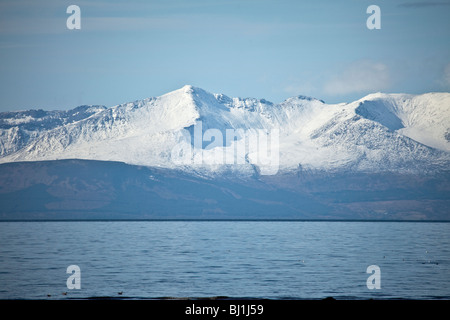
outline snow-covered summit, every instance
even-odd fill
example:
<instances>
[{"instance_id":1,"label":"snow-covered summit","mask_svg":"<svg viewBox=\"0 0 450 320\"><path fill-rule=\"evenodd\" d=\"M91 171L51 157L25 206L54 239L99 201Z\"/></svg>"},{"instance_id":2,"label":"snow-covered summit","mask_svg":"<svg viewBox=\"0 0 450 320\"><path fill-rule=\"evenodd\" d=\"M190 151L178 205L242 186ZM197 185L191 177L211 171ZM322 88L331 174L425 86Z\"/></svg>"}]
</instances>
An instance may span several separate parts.
<instances>
[{"instance_id":1,"label":"snow-covered summit","mask_svg":"<svg viewBox=\"0 0 450 320\"><path fill-rule=\"evenodd\" d=\"M426 145L445 151L450 152L450 141L449 137L450 129L450 95L447 93L429 93L420 95L402 94L386 94L379 93L369 95L358 101L360 104L357 108L357 113L371 120L377 121L390 129Z\"/></svg>"},{"instance_id":2,"label":"snow-covered summit","mask_svg":"<svg viewBox=\"0 0 450 320\"><path fill-rule=\"evenodd\" d=\"M275 149L279 154L279 170L349 170L375 172L380 171L422 171L448 168L450 163L450 93L431 93L418 95L374 93L352 103L327 104L320 100L302 96L293 97L277 104L262 99L229 97L223 94L212 94L200 88L187 85L179 89L163 95L123 104L108 108L99 106L85 106L66 111L48 111L36 110L0 113L0 162L31 161L75 158L125 162L131 164L212 171L221 171L221 166L216 162L190 165L185 162L181 165L173 151L181 143L192 144L192 140L186 139L186 132L204 134L209 128L226 135L227 129L246 132L261 130L268 132L276 130L280 133ZM208 140L200 146L193 144L193 156L201 151L207 160L223 151L225 154L238 145L238 141L210 148L212 140ZM235 169L241 172L251 172L259 166L250 153L244 155L245 163Z\"/></svg>"}]
</instances>

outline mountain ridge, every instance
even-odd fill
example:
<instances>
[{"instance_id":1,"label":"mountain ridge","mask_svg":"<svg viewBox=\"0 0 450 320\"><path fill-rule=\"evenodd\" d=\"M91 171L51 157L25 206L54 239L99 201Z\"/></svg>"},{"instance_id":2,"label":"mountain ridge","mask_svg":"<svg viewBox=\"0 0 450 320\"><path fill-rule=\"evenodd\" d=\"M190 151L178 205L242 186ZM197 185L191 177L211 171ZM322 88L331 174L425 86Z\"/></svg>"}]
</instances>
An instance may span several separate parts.
<instances>
[{"instance_id":1,"label":"mountain ridge","mask_svg":"<svg viewBox=\"0 0 450 320\"><path fill-rule=\"evenodd\" d=\"M201 154L205 160L201 167L190 164L180 166L173 151L180 141L188 145L188 140L183 141L182 133L205 132L210 129L222 132L225 139L226 129L250 132L257 130L279 130L279 144L275 146L279 152L279 172L295 170L299 167L316 170L373 172L382 171L401 172L405 171L418 172L434 171L448 168L450 161L450 120L450 93L429 93L420 95L373 93L351 103L327 104L315 98L301 96L291 97L278 104L263 99L247 98L231 98L223 94L212 94L200 88L187 85L179 89L159 96L122 104L107 108L103 106L84 106L65 111L28 111L0 113L0 163L23 161L39 161L75 158L89 160L120 161L130 164L190 170L203 170L212 173L225 169L215 164L217 158L213 151L229 152L231 146L223 144L219 149L209 151L207 144L193 149L194 155ZM236 169L245 175L253 174L255 169L261 166L253 160L252 154L249 150L245 156L245 163Z\"/></svg>"},{"instance_id":2,"label":"mountain ridge","mask_svg":"<svg viewBox=\"0 0 450 320\"><path fill-rule=\"evenodd\" d=\"M50 111L36 110L0 113L0 220L137 219L234 219L414 220L448 221L450 182L450 93L431 93L420 95L373 93L351 103L328 104L318 99L302 96L291 97L278 104L263 99L230 97L190 86L185 86L166 94L109 107L99 106L83 106L65 111ZM257 161L261 152L252 144L261 137L270 136L270 143L265 146L278 162ZM232 162L219 162L232 154Z\"/></svg>"}]
</instances>

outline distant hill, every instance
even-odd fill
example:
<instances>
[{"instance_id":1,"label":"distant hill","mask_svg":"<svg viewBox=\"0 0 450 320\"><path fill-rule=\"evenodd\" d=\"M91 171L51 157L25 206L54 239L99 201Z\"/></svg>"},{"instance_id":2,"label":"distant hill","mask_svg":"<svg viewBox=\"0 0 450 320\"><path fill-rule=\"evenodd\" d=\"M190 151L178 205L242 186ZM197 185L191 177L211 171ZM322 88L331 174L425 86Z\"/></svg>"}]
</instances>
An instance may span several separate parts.
<instances>
[{"instance_id":1,"label":"distant hill","mask_svg":"<svg viewBox=\"0 0 450 320\"><path fill-rule=\"evenodd\" d=\"M449 212L450 204L450 172L430 175L364 173L330 174L323 172L298 171L294 173L236 178L231 174L213 178L194 175L181 171L131 165L118 162L82 160L46 161L0 164L0 220L55 219L255 219L310 219L431 220L450 220Z\"/></svg>"},{"instance_id":2,"label":"distant hill","mask_svg":"<svg viewBox=\"0 0 450 320\"><path fill-rule=\"evenodd\" d=\"M228 97L222 94L213 94L189 85L164 95L106 108L102 106L83 106L67 111L32 110L0 113L0 219L315 219L450 220L450 93L430 93L419 95L374 93L354 102L329 105L318 99L300 96L290 98L278 104L261 99ZM261 148L261 137L267 138L265 148Z\"/></svg>"}]
</instances>

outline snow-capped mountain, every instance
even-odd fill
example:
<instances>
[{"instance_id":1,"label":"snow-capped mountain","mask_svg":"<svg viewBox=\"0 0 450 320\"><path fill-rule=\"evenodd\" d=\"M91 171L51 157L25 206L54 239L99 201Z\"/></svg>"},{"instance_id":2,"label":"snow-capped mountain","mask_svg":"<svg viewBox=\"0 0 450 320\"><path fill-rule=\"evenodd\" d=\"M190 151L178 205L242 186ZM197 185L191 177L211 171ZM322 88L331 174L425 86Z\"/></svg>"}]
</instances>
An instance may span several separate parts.
<instances>
[{"instance_id":1,"label":"snow-capped mountain","mask_svg":"<svg viewBox=\"0 0 450 320\"><path fill-rule=\"evenodd\" d=\"M420 95L375 93L351 103L327 104L320 100L301 96L290 98L277 105L263 99L251 99L231 98L221 94L211 94L199 88L185 86L180 89L161 96L123 104L108 108L100 106L83 106L67 111L46 111L38 110L0 113L0 163L65 159L85 159L123 162L137 165L188 170L202 170L207 173L233 168L239 173L250 174L266 165L277 166L276 172L295 170L316 170L337 171L346 170L370 172L390 171L403 172L424 172L450 168L450 93L431 93ZM276 163L258 161L261 150L252 148L249 141L262 131L269 135L276 132L276 139L272 139L265 153L277 154ZM238 166L222 161L230 152L244 149L243 153L232 154ZM227 130L240 134L230 141L226 141ZM196 136L200 135L200 144L196 143ZM200 155L202 161L196 161Z\"/></svg>"}]
</instances>

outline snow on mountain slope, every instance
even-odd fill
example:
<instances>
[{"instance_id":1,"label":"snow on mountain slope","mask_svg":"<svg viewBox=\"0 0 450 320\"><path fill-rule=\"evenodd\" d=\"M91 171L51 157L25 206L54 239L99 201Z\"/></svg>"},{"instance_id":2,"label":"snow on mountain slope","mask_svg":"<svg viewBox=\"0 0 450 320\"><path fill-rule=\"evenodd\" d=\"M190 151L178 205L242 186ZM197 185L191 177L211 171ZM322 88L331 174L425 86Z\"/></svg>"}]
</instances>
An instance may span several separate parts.
<instances>
[{"instance_id":1,"label":"snow on mountain slope","mask_svg":"<svg viewBox=\"0 0 450 320\"><path fill-rule=\"evenodd\" d=\"M426 145L449 152L450 150L450 95L447 93L430 93L421 95L391 94L390 95L378 93L370 95L360 100L360 104L357 108L357 113L367 118L378 122L384 125L390 129Z\"/></svg>"},{"instance_id":2,"label":"snow on mountain slope","mask_svg":"<svg viewBox=\"0 0 450 320\"><path fill-rule=\"evenodd\" d=\"M266 164L256 161L261 151L254 148L250 142L263 130L266 134L277 131L277 141L268 145L272 152L278 154L277 165L280 170L349 170L373 172L382 171L423 171L450 168L450 93L433 93L421 95L389 94L372 94L352 103L329 105L319 100L302 96L290 98L279 104L274 104L265 100L233 98L220 94L211 94L199 88L186 86L159 97L141 100L111 107L80 107L66 112L58 111L47 112L43 111L9 112L0 114L0 162L31 161L75 158L125 162L131 164L212 172L230 169L222 160L238 149L246 152L235 154L238 165L231 168L249 175ZM230 141L225 141L230 129L240 133ZM200 144L196 139L200 133Z\"/></svg>"},{"instance_id":3,"label":"snow on mountain slope","mask_svg":"<svg viewBox=\"0 0 450 320\"><path fill-rule=\"evenodd\" d=\"M50 130L57 127L80 121L106 109L104 106L82 106L66 111L54 111L34 110L14 112L6 112L0 113L0 157L16 151L27 145L31 141L37 138L43 131Z\"/></svg>"},{"instance_id":4,"label":"snow on mountain slope","mask_svg":"<svg viewBox=\"0 0 450 320\"><path fill-rule=\"evenodd\" d=\"M170 140L171 135L182 128L193 124L198 116L198 112L190 95L184 94L179 90L156 98L152 98L116 106L96 113L82 121L67 124L41 131L39 135L18 152L6 156L7 161L30 160L50 160L68 158L115 160L134 163L158 165L158 155L154 156L154 150L164 150L166 140Z\"/></svg>"}]
</instances>

